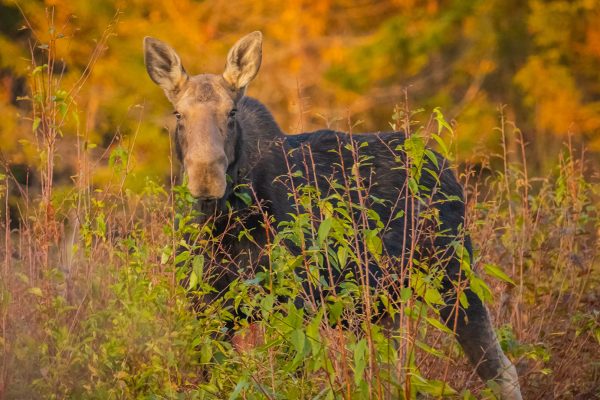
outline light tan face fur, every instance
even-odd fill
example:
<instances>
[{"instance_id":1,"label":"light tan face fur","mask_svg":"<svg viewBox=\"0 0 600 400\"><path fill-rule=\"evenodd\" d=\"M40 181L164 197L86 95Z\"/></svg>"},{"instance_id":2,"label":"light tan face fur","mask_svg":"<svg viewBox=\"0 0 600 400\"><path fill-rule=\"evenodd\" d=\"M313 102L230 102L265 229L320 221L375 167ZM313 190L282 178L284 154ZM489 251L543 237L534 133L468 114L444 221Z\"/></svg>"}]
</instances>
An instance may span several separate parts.
<instances>
[{"instance_id":1,"label":"light tan face fur","mask_svg":"<svg viewBox=\"0 0 600 400\"><path fill-rule=\"evenodd\" d=\"M177 139L181 152L182 163L188 178L188 188L193 196L200 199L220 199L225 195L227 184L226 172L228 167L233 160L235 144L228 140L228 116L244 93L246 87L256 74L260 68L262 36L259 32L254 32L244 37L233 46L228 55L225 71L222 75L205 74L188 77L179 57L174 50L164 43L152 38L144 38L146 68L152 80L162 88L175 109L178 118Z\"/></svg>"},{"instance_id":2,"label":"light tan face fur","mask_svg":"<svg viewBox=\"0 0 600 400\"><path fill-rule=\"evenodd\" d=\"M193 196L199 198L220 198L224 196L226 188L226 172L230 162L233 161L233 146L227 146L227 129L228 115L234 107L234 91L226 89L224 80L221 76L213 75L199 75L189 79L183 87L179 96L173 104L178 115L178 126L177 139L181 150L183 166L188 178L188 187Z\"/></svg>"}]
</instances>

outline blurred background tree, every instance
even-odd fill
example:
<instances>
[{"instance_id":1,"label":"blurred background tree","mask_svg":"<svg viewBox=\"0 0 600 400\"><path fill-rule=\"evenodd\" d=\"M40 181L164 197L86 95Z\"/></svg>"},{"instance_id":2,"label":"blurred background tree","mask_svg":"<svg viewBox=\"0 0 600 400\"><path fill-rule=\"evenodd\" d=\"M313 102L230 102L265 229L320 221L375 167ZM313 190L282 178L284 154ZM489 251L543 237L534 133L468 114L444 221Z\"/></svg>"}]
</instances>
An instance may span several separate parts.
<instances>
[{"instance_id":1,"label":"blurred background tree","mask_svg":"<svg viewBox=\"0 0 600 400\"><path fill-rule=\"evenodd\" d=\"M148 35L162 39L177 49L190 73L221 73L228 48L247 31L260 30L265 34L263 68L248 94L261 99L272 111L283 129L292 134L328 126L339 130L371 131L388 130L394 105L402 103L407 89L411 107L439 108L457 125L457 149L460 160L476 161L480 154L500 151L499 110L518 125L530 147L533 167L544 170L547 164L546 156L557 152L569 133L596 152L600 151L600 0L476 0L472 1L410 0L367 1L331 0L314 1L236 0L180 0L173 2L153 0L20 0L0 0L0 148L15 172L23 175L36 156L31 120L27 119L30 103L21 99L31 92L32 57L41 59L52 37L56 39L57 60L54 69L64 87L72 87L84 74L99 40L110 25L113 30L82 90L74 95L76 117L62 131L60 159L56 164L56 180L67 185L78 169L75 163L76 143L82 143L102 161L121 145L128 149L135 140L134 153L130 159L134 178L127 181L130 188L140 187L145 175L167 180L170 168L168 126L172 126L171 107L147 76L143 65L142 38ZM99 183L110 178L110 170L101 162L93 167L92 179ZM29 180L35 179L35 171L29 171Z\"/></svg>"}]
</instances>

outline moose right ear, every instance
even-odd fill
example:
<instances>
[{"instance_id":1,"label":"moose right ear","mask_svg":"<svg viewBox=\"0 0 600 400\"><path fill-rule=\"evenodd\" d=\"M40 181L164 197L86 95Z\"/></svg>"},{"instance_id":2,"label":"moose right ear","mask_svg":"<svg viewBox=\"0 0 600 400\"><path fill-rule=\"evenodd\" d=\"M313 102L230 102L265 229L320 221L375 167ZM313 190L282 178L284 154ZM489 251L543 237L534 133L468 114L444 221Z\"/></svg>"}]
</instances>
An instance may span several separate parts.
<instances>
[{"instance_id":1,"label":"moose right ear","mask_svg":"<svg viewBox=\"0 0 600 400\"><path fill-rule=\"evenodd\" d=\"M144 37L144 60L147 71L152 80L163 89L168 99L173 103L185 83L188 79L188 75L183 67L180 59L176 52L166 43L150 37Z\"/></svg>"},{"instance_id":2,"label":"moose right ear","mask_svg":"<svg viewBox=\"0 0 600 400\"><path fill-rule=\"evenodd\" d=\"M228 54L225 70L223 74L224 79L230 86L236 90L243 90L257 74L261 64L262 56L262 33L258 30L247 35L238 41L230 50Z\"/></svg>"}]
</instances>

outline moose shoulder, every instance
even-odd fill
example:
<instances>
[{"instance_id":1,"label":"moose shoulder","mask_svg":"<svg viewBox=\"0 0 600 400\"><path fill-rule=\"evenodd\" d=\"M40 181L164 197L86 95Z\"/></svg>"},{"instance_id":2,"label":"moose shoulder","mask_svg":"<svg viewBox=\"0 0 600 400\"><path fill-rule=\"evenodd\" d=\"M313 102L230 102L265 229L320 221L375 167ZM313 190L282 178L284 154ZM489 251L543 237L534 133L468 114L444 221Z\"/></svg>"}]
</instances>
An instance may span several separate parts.
<instances>
[{"instance_id":1,"label":"moose shoulder","mask_svg":"<svg viewBox=\"0 0 600 400\"><path fill-rule=\"evenodd\" d=\"M221 75L205 74L189 76L177 54L169 45L150 37L144 40L146 68L152 80L161 87L174 107L177 123L175 138L177 154L188 177L188 187L203 212L215 217L215 229L225 230L229 219L220 217L227 213L226 204L242 214L248 205L237 196L235 190L246 190L261 206L261 210L278 221L288 220L297 210L293 195L294 189L308 184L315 187L324 196L344 187L350 201L375 212L387 227L380 237L385 254L400 260L398 269L408 265L407 257L433 255L445 263L445 275L442 285L447 305L439 309L444 323L456 332L458 340L478 374L484 381L496 380L502 399L521 399L516 370L501 350L485 307L479 298L468 288L463 290L470 306L457 310L454 280L464 278L454 244L460 241L468 253L472 253L470 238L463 231L465 209L461 187L450 169L446 160L430 151L423 158L417 184L428 196L429 202L415 201L407 178L408 160L404 133L349 134L325 130L286 137L265 106L256 100L244 96L246 87L259 71L262 55L262 34L254 31L237 42L228 53L225 70ZM430 228L438 233L423 239L418 251L408 248L419 233L415 228L415 222L424 207L434 209L437 217ZM380 285L380 265L372 262L369 266L369 284ZM266 244L266 234L260 234L260 220L249 217L249 224L255 223L257 232L253 246ZM249 246L244 241L233 241L230 248ZM225 273L221 286L226 287L228 279Z\"/></svg>"}]
</instances>

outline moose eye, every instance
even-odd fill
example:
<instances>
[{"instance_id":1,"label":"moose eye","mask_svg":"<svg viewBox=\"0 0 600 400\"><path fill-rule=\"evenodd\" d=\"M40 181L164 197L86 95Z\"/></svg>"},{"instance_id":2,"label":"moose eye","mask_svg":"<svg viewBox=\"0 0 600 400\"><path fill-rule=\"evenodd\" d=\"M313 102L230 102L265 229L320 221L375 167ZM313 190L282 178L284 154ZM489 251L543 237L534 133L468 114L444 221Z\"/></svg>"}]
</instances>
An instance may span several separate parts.
<instances>
[{"instance_id":1,"label":"moose eye","mask_svg":"<svg viewBox=\"0 0 600 400\"><path fill-rule=\"evenodd\" d=\"M179 111L174 111L173 113L178 121L179 120L183 117L182 116L181 113L177 112Z\"/></svg>"}]
</instances>

